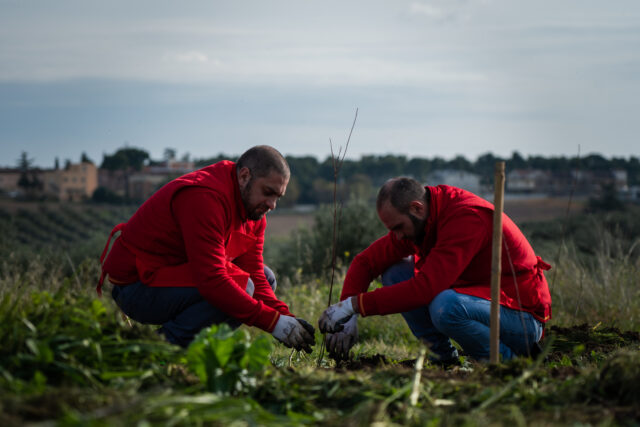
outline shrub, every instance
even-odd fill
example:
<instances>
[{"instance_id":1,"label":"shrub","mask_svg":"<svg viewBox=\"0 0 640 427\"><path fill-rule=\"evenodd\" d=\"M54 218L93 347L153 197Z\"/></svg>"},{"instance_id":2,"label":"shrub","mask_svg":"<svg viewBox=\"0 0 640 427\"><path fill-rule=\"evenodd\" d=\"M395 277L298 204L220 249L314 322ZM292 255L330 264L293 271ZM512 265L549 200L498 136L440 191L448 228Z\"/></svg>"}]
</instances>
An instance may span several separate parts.
<instances>
[{"instance_id":1,"label":"shrub","mask_svg":"<svg viewBox=\"0 0 640 427\"><path fill-rule=\"evenodd\" d=\"M310 228L300 228L294 231L290 237L279 241L273 240L265 244L265 257L267 264L275 270L279 278L288 278L292 280L307 280L313 278L327 278L331 272L332 241L333 235L333 208L329 205L320 207L314 216L314 226ZM374 207L364 202L358 201L343 205L338 214L338 236L336 250L336 264L338 268L346 267L356 255L378 238L385 234L386 230L378 218Z\"/></svg>"}]
</instances>

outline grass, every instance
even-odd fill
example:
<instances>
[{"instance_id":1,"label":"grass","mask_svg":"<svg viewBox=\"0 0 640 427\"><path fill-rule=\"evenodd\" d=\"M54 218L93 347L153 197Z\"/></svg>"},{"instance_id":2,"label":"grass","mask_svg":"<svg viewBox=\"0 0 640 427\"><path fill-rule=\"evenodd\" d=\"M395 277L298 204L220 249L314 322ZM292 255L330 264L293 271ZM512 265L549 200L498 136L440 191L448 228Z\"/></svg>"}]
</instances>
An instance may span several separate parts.
<instances>
[{"instance_id":1,"label":"grass","mask_svg":"<svg viewBox=\"0 0 640 427\"><path fill-rule=\"evenodd\" d=\"M555 311L544 342L546 357L535 360L523 358L492 367L466 358L462 366L447 369L425 363L414 407L409 399L414 384L415 360L421 348L399 315L359 319L360 340L353 350L353 360L338 365L327 357L317 367L318 343L310 355L292 352L258 329L242 327L255 343L262 336L273 348L261 369L253 370L240 390L215 393L199 376L186 351L160 340L154 327L125 322L107 293L99 300L94 291L98 270L97 258L107 224L85 237L67 226L61 228L75 240L53 247L57 225L49 225L51 243L32 246L19 242L24 230L10 230L11 239L0 243L0 426L42 422L52 425L392 425L568 425L637 425L640 420L640 304L638 296L638 255L634 243L592 224L588 227L598 236L586 256L574 238L559 246L541 244L556 269L552 290ZM291 283L283 280L277 291L293 312L314 323L326 305L329 285L324 278ZM0 215L0 226L8 231L18 215ZM31 212L43 216L56 223L46 212ZM237 376L246 375L234 367ZM322 339L317 331L316 343Z\"/></svg>"}]
</instances>

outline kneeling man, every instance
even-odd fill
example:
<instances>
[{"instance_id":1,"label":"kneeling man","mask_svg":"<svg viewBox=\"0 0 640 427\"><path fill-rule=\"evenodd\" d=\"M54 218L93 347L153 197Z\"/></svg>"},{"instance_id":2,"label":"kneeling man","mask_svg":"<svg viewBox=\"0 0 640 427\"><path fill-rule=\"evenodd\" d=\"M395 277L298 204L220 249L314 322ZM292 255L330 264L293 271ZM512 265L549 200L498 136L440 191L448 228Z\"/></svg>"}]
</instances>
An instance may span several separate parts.
<instances>
[{"instance_id":1,"label":"kneeling man","mask_svg":"<svg viewBox=\"0 0 640 427\"><path fill-rule=\"evenodd\" d=\"M401 313L415 336L426 343L435 357L444 365L456 361L459 354L449 339L455 340L466 353L479 360L489 359L490 291L493 217L493 205L468 191L450 186L425 187L413 179L401 177L390 180L380 189L377 199L378 216L390 232L376 241L355 257L348 270L341 295L341 301L325 310L319 321L320 330L328 333L328 350L338 357L345 357L357 339L357 315L365 316ZM530 244L516 225L504 214L500 306L500 353L504 361L518 355L531 355L543 333L544 324L551 318L551 297L543 271L551 267L535 254ZM382 287L367 293L370 282L381 275Z\"/></svg>"},{"instance_id":2,"label":"kneeling man","mask_svg":"<svg viewBox=\"0 0 640 427\"><path fill-rule=\"evenodd\" d=\"M222 161L185 175L168 183L151 196L126 223L117 225L109 238L120 231L109 253L109 240L102 256L102 275L98 288L99 293L106 274L113 285L112 296L124 313L138 322L161 325L159 331L168 341L186 347L203 327L225 322L236 328L241 322L265 330L287 346L310 351L314 342L313 327L304 320L295 318L284 303L275 296L275 276L263 263L263 248L266 223L265 214L275 208L277 200L284 195L290 174L287 162L277 150L268 146L256 146L245 152L236 162Z\"/></svg>"}]
</instances>

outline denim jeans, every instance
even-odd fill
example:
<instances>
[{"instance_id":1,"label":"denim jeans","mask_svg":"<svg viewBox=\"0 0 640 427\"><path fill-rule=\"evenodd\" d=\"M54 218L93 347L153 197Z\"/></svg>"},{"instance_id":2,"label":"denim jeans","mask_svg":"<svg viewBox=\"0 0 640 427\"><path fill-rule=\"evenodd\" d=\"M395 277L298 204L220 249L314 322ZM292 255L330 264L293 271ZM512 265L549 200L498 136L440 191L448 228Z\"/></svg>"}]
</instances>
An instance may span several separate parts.
<instances>
[{"instance_id":1,"label":"denim jeans","mask_svg":"<svg viewBox=\"0 0 640 427\"><path fill-rule=\"evenodd\" d=\"M449 338L456 341L466 353L478 360L490 359L490 300L459 293L451 289L447 289L436 296L430 304L402 314L413 334L427 344L436 357L444 361L459 356ZM542 336L543 325L529 313L500 306L500 337L499 352L504 361L519 355L530 355L533 348ZM409 257L389 268L382 276L382 286L389 286L410 279L414 274L413 258Z\"/></svg>"},{"instance_id":2,"label":"denim jeans","mask_svg":"<svg viewBox=\"0 0 640 427\"><path fill-rule=\"evenodd\" d=\"M227 323L233 328L239 327L241 322L212 305L202 297L197 288L193 287L154 287L148 286L139 281L132 284L121 286L113 285L112 296L116 303L127 316L141 323L162 325L158 332L166 337L169 342L185 347L189 344L200 330L213 324ZM274 273L266 265L264 269L268 281L274 291L277 285ZM252 297L255 289L253 281L249 279L247 284L246 291Z\"/></svg>"}]
</instances>

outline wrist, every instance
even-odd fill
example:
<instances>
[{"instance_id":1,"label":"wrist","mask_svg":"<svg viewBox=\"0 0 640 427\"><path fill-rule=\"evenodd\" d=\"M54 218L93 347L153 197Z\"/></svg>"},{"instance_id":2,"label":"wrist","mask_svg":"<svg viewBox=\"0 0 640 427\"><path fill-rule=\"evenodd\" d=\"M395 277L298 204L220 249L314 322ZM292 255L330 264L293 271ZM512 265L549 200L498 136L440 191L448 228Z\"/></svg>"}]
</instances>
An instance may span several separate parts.
<instances>
[{"instance_id":1,"label":"wrist","mask_svg":"<svg viewBox=\"0 0 640 427\"><path fill-rule=\"evenodd\" d=\"M358 295L357 295L350 297L352 308L355 314L359 314L360 312L359 310Z\"/></svg>"}]
</instances>

